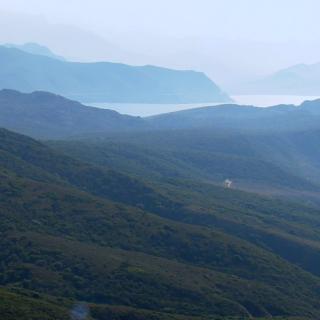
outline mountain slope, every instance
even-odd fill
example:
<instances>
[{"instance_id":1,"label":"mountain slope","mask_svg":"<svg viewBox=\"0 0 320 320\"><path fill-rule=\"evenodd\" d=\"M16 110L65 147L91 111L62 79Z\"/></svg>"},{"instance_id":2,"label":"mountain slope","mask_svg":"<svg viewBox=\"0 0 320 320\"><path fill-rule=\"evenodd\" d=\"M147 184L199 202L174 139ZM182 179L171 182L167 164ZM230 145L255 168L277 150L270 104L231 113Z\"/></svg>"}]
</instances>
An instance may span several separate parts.
<instances>
[{"instance_id":1,"label":"mountain slope","mask_svg":"<svg viewBox=\"0 0 320 320\"><path fill-rule=\"evenodd\" d=\"M193 109L145 118L134 117L120 114L115 111L84 106L74 101L46 92L34 92L30 94L25 94L12 90L1 90L0 95L0 126L39 138L63 138L71 136L81 136L98 135L114 131L153 130L151 131L162 130L193 129L204 128L218 130L248 133L265 132L282 132L302 130L315 130L319 128L320 110L319 100L305 102L300 107L290 106L276 106L268 108L260 108L248 106L226 105Z\"/></svg>"},{"instance_id":2,"label":"mountain slope","mask_svg":"<svg viewBox=\"0 0 320 320\"><path fill-rule=\"evenodd\" d=\"M122 305L176 315L211 316L264 316L291 315L317 317L320 280L276 255L272 251L217 229L213 224L209 228L195 224L178 222L176 212L170 210L170 201L162 202L163 211L153 210L156 206L150 206L150 211L138 209L139 205L134 202L129 206L111 201L115 196L111 193L97 194L91 186L86 190L78 185L76 172L80 162L58 154L31 139L4 130L0 136L1 162L0 197L1 231L1 253L0 284L7 286L15 286L47 294L94 303ZM20 166L8 165L9 159L19 159L27 166L24 172ZM181 211L196 217L201 211L185 207ZM168 198L161 189L150 191L159 199ZM122 180L115 180L117 190L128 188ZM34 179L27 168L31 166L38 176ZM183 199L184 195L175 191L172 197ZM196 208L198 200L188 197ZM95 168L102 174L108 175L104 169ZM96 179L90 175L86 179Z\"/></svg>"},{"instance_id":3,"label":"mountain slope","mask_svg":"<svg viewBox=\"0 0 320 320\"><path fill-rule=\"evenodd\" d=\"M154 139L158 152L162 151L162 157L156 158L157 153L153 154L153 149L148 149L144 146L142 151L134 145L117 145L113 139L111 146L101 140L94 142L86 141L54 142L49 144L56 148L88 162L95 163L105 167L133 173L139 178L146 179L152 182L157 191L161 191L162 210L149 203L149 209L161 216L182 222L207 226L218 228L229 234L238 236L274 252L311 272L318 274L316 266L320 257L317 232L319 222L317 210L297 203L299 198L305 203L311 199L318 204L319 192L314 185L303 179L288 175L286 181L276 180L286 177L281 170L275 171L275 176L269 175L269 180L260 180L260 185L256 184L252 187L255 192L268 193L275 192L278 197L281 195L291 199L294 203L280 201L270 198L261 198L254 194L250 194L231 189L230 190L212 185L213 180L203 174L204 170L192 168L184 163L184 166L167 151ZM246 169L251 178L259 177L259 171L254 172L254 168ZM230 170L227 166L221 171L223 167L221 162L220 171L212 172L213 177ZM248 184L240 184L240 180L234 180L235 188L244 187L248 188ZM130 157L131 161L125 161L126 157ZM170 146L168 138L165 145ZM255 158L255 162L259 163L260 159ZM240 166L238 170L245 169ZM177 149L177 154L182 153ZM142 142L141 136L138 140Z\"/></svg>"},{"instance_id":4,"label":"mountain slope","mask_svg":"<svg viewBox=\"0 0 320 320\"><path fill-rule=\"evenodd\" d=\"M113 133L105 144L102 137L95 143L80 144L65 143L67 151L83 160L101 165L115 165L117 169L135 174L139 171L143 175L156 176L163 175L182 178L196 178L221 184L226 179L232 179L238 187L248 190L263 190L273 192L281 187L285 189L303 189L307 192L317 192L317 186L316 152L310 161L307 159L302 163L313 161L304 168L298 168L296 164L306 149L296 149L291 147L289 134L283 133L287 127L295 127L296 118L302 126L311 121L318 127L318 101L304 103L299 109L292 107L276 107L266 110L251 107L229 106L197 109L144 119L122 115L110 110L103 110L84 106L76 102L46 92L35 92L31 94L24 94L10 90L2 90L0 94L0 124L9 129L36 137L56 139L74 136L96 136L101 137ZM260 133L263 124L277 125L281 130L270 136ZM244 126L250 131L241 133L235 132L235 126ZM309 134L308 144L305 139L299 144L306 146L315 141ZM217 129L223 124L222 118L230 123L222 130ZM120 131L127 131L131 134L113 134ZM89 170L84 176L95 173ZM289 163L289 158L298 160ZM294 141L302 140L294 136ZM309 171L305 174L307 167Z\"/></svg>"},{"instance_id":5,"label":"mountain slope","mask_svg":"<svg viewBox=\"0 0 320 320\"><path fill-rule=\"evenodd\" d=\"M65 320L70 319L68 307L64 305L61 305L61 301L58 301L54 299L47 299L34 292L12 292L0 287L0 312L2 320L15 320L19 319L30 320L54 320L58 319Z\"/></svg>"},{"instance_id":6,"label":"mountain slope","mask_svg":"<svg viewBox=\"0 0 320 320\"><path fill-rule=\"evenodd\" d=\"M13 186L17 192L25 191L17 196L27 209L15 213L10 201L21 207L14 194L6 205L2 204L2 212L8 212L9 221L2 226L2 259L6 272L3 276L2 284L13 284L46 293L84 300L91 302L123 304L161 311L171 306L173 313L191 314L250 315L313 314L313 305L316 305L316 288L318 280L263 251L255 249L238 240L209 232L192 227L185 235L185 240L181 241L185 227L171 223L166 223L162 226L146 214L139 217L138 212L127 211L123 208L101 206L99 212L91 206L98 201L90 200L83 195L79 198L76 194L35 184L29 186L25 183L19 186L10 180L9 185ZM292 296L299 285L300 299L308 299L306 305L300 303ZM281 291L273 291L271 283L280 287ZM243 292L248 285L252 289L243 297ZM126 249L124 252L109 247L109 245ZM32 199L44 199L33 203L27 200ZM151 253L147 255L136 252L136 250ZM14 233L9 231L14 225L16 229ZM12 224L12 219L17 219L17 224ZM208 257L211 249L213 256ZM217 273L219 268L224 274ZM186 275L190 282L185 282ZM289 281L295 286L288 286ZM200 264L203 268L194 267ZM293 305L297 308L288 307Z\"/></svg>"},{"instance_id":7,"label":"mountain slope","mask_svg":"<svg viewBox=\"0 0 320 320\"><path fill-rule=\"evenodd\" d=\"M95 164L109 167L129 173L133 173L149 179L169 180L174 179L193 179L222 185L226 179L232 180L235 188L270 194L274 193L287 196L299 193L303 195L308 193L313 197L319 193L319 186L317 178L320 173L317 163L319 156L317 150L317 132L301 133L258 134L246 133L239 133L209 129L194 129L190 130L173 130L151 131L147 133L114 134L104 138L86 138L75 140L50 142L49 144L58 150L84 161Z\"/></svg>"},{"instance_id":8,"label":"mountain slope","mask_svg":"<svg viewBox=\"0 0 320 320\"><path fill-rule=\"evenodd\" d=\"M79 103L50 93L42 92L34 92L30 94L25 94L12 90L2 90L0 93L0 126L22 133L36 137L49 138L54 138L63 137L88 133L101 133L111 131L117 131L136 130L144 128L147 126L141 118L123 115L111 110L107 110L84 106Z\"/></svg>"},{"instance_id":9,"label":"mountain slope","mask_svg":"<svg viewBox=\"0 0 320 320\"><path fill-rule=\"evenodd\" d=\"M104 62L94 63L82 63L61 61L43 56L33 55L14 48L0 47L0 67L1 71L0 84L0 89L13 89L25 92L39 91L48 91L81 101L96 102L161 103L186 103L209 102L224 102L230 100L204 73L190 71L178 71L152 66L145 66L137 67L120 64Z\"/></svg>"},{"instance_id":10,"label":"mountain slope","mask_svg":"<svg viewBox=\"0 0 320 320\"><path fill-rule=\"evenodd\" d=\"M309 130L319 128L320 108L320 100L303 102L300 106L286 105L281 105L265 108L261 108L252 106L230 105L224 105L198 108L158 115L146 118L147 121L154 127L160 129L180 129L203 128L213 128L223 130L232 130L235 132L281 132L303 130Z\"/></svg>"}]
</instances>

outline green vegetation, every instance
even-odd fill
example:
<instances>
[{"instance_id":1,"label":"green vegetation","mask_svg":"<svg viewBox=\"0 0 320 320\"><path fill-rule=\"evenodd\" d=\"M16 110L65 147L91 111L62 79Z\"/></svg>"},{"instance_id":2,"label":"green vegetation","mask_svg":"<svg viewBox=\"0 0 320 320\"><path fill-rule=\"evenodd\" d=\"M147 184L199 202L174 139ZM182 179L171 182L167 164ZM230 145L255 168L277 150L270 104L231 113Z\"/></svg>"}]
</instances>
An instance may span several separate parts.
<instances>
[{"instance_id":1,"label":"green vegetation","mask_svg":"<svg viewBox=\"0 0 320 320\"><path fill-rule=\"evenodd\" d=\"M1 320L15 320L19 319L30 320L66 320L70 319L69 315L69 311L66 305L62 304L56 299L47 299L37 293L33 292L11 292L4 289L0 289L0 310Z\"/></svg>"},{"instance_id":2,"label":"green vegetation","mask_svg":"<svg viewBox=\"0 0 320 320\"><path fill-rule=\"evenodd\" d=\"M234 188L263 194L280 196L293 199L300 199L305 202L319 203L320 188L319 184L320 172L318 162L320 156L318 147L319 131L312 131L265 134L259 133L245 133L207 129L194 129L192 130L153 131L146 133L114 134L102 137L87 137L71 140L50 142L50 145L60 151L86 162L132 174L144 179L167 181L177 179L189 179L222 185L224 179L232 179Z\"/></svg>"},{"instance_id":3,"label":"green vegetation","mask_svg":"<svg viewBox=\"0 0 320 320\"><path fill-rule=\"evenodd\" d=\"M1 129L0 134L0 212L1 216L0 235L0 285L30 292L36 292L46 306L56 308L55 299L67 299L60 306L61 315L73 304L69 301L85 301L90 305L91 317L98 320L113 317L117 319L183 319L240 319L252 317L289 316L319 317L318 304L320 283L316 268L311 268L318 255L317 210L296 204L285 203L234 190L228 190L198 182L175 179L170 182L158 179L142 181L137 171L134 178L101 165L97 166L76 160L53 150L27 137ZM299 245L305 254L295 260L286 254L286 245Z\"/></svg>"},{"instance_id":4,"label":"green vegetation","mask_svg":"<svg viewBox=\"0 0 320 320\"><path fill-rule=\"evenodd\" d=\"M316 144L316 133L277 133L277 136L227 133L207 129L119 133L99 138L95 134L66 141L51 141L44 144L24 136L0 129L0 286L0 312L4 319L68 319L73 306L80 303L89 308L91 319L143 320L148 319L233 320L270 318L299 320L319 318L320 273L317 267L320 262L319 210L316 206L319 189L317 178L318 172ZM24 109L46 97L48 101L46 106L54 111L61 105L82 109L82 105L48 94L19 95ZM232 179L237 187L270 195L276 192L291 197L300 196L304 203L292 202L216 186L228 178ZM146 120L119 117L117 126L145 129ZM74 130L88 114L84 107L85 116L68 133L86 133L92 126L86 126L82 132ZM32 133L42 135L46 128L45 122L40 122L42 126ZM298 167L301 159L300 154L304 155L304 166ZM16 98L16 93L9 91L1 94L12 95ZM115 120L107 111L105 119ZM32 128L27 120L23 128ZM18 113L20 102L13 106ZM56 134L56 128L51 128L51 134Z\"/></svg>"}]
</instances>

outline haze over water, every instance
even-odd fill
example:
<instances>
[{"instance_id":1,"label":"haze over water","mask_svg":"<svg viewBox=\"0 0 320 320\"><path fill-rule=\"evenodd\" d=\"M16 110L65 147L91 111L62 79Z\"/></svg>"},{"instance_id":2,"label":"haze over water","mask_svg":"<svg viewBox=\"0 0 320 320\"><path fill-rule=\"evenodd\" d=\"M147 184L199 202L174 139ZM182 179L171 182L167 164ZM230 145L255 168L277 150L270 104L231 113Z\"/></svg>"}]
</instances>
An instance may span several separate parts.
<instances>
[{"instance_id":1,"label":"haze over water","mask_svg":"<svg viewBox=\"0 0 320 320\"><path fill-rule=\"evenodd\" d=\"M85 103L84 104L105 109L109 109L114 110L120 113L125 114L144 117L149 116L166 113L190 109L207 106L214 106L221 105L221 103L209 103L211 102L194 104L146 104L114 103ZM288 104L299 105L303 102L309 100L315 100L320 98L320 96L303 96L281 95L238 95L236 96L231 96L235 104L244 105L251 105L259 107L268 107L281 104Z\"/></svg>"}]
</instances>

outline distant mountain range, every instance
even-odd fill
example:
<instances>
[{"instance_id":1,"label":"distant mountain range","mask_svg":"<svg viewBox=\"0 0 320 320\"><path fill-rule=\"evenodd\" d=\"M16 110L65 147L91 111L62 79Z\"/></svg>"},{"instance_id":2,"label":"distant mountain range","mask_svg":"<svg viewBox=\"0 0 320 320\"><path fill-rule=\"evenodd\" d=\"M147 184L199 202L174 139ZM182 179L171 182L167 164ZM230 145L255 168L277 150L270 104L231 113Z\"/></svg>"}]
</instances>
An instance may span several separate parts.
<instances>
[{"instance_id":1,"label":"distant mountain range","mask_svg":"<svg viewBox=\"0 0 320 320\"><path fill-rule=\"evenodd\" d=\"M224 92L203 73L192 71L181 71L152 66L131 66L123 64L105 62L89 63L69 62L50 57L46 50L33 45L26 45L19 49L0 46L0 89L13 89L25 92L40 90L48 91L81 101L96 102L151 103L192 103L215 102L227 102L232 100ZM38 54L31 54L24 51L32 52Z\"/></svg>"},{"instance_id":2,"label":"distant mountain range","mask_svg":"<svg viewBox=\"0 0 320 320\"><path fill-rule=\"evenodd\" d=\"M21 93L16 90L5 90L0 91L0 125L9 129L35 137L50 138L55 138L92 133L104 133L112 131L124 131L145 128L147 124L140 118L120 114L112 110L94 108L85 106L75 101L69 100L61 96L45 92L35 92L28 94Z\"/></svg>"},{"instance_id":3,"label":"distant mountain range","mask_svg":"<svg viewBox=\"0 0 320 320\"><path fill-rule=\"evenodd\" d=\"M27 43L20 45L8 43L4 45L5 47L10 48L15 48L28 53L38 55L46 56L50 58L56 59L64 61L66 60L64 57L57 55L51 51L48 47L35 43L29 42L31 43Z\"/></svg>"},{"instance_id":4,"label":"distant mountain range","mask_svg":"<svg viewBox=\"0 0 320 320\"><path fill-rule=\"evenodd\" d=\"M292 95L304 95L315 96L320 95L320 63L312 64L313 65L300 64L281 70L275 73L245 85L240 90L241 93L252 94Z\"/></svg>"},{"instance_id":5,"label":"distant mountain range","mask_svg":"<svg viewBox=\"0 0 320 320\"><path fill-rule=\"evenodd\" d=\"M298 106L290 105L281 105L265 108L250 106L245 106L233 104L228 104L217 106L204 107L175 112L148 117L146 119L150 125L163 129L175 129L206 128L225 129L244 132L252 131L269 132L278 132L292 130L319 128L320 118L320 98L319 100L307 101Z\"/></svg>"},{"instance_id":6,"label":"distant mountain range","mask_svg":"<svg viewBox=\"0 0 320 320\"><path fill-rule=\"evenodd\" d=\"M29 94L13 90L5 89L0 91L0 125L11 130L26 134L36 138L59 138L86 135L99 135L112 132L129 131L193 129L211 129L248 132L282 132L308 129L309 130L319 128L320 118L320 100L308 101L297 107L292 105L281 105L268 108L260 108L252 106L245 106L230 104L198 108L158 115L144 118L124 115L112 110L86 106L80 103L52 93L37 91Z\"/></svg>"}]
</instances>

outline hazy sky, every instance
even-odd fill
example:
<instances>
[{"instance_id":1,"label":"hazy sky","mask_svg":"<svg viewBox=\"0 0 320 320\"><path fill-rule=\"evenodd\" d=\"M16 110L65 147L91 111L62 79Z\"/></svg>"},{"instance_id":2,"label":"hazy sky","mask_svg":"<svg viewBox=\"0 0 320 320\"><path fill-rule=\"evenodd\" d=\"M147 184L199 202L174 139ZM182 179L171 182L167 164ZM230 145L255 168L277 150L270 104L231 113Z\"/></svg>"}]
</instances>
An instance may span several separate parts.
<instances>
[{"instance_id":1,"label":"hazy sky","mask_svg":"<svg viewBox=\"0 0 320 320\"><path fill-rule=\"evenodd\" d=\"M234 82L245 81L297 63L314 63L320 61L320 24L319 20L320 0L109 0L0 0L0 43L8 42L21 43L31 41L47 45L57 53L80 61L104 60L117 61L134 64L156 64L170 67L202 70L219 83L230 87Z\"/></svg>"}]
</instances>

